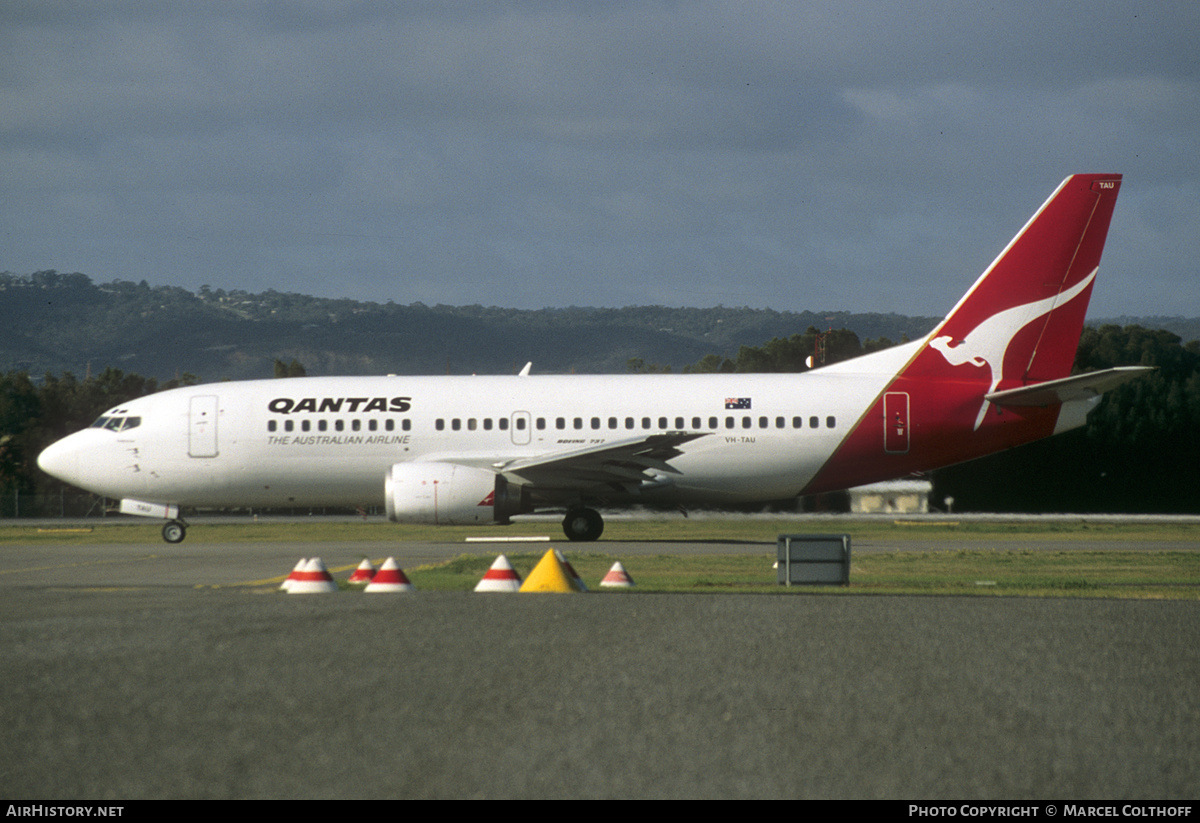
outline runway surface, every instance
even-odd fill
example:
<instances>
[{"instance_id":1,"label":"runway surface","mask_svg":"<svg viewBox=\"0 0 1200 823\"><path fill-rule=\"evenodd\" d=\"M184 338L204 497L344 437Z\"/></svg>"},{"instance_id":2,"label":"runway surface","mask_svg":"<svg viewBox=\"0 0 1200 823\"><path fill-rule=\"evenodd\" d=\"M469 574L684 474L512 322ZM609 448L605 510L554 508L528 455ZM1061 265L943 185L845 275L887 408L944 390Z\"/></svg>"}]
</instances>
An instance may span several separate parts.
<instances>
[{"instance_id":1,"label":"runway surface","mask_svg":"<svg viewBox=\"0 0 1200 823\"><path fill-rule=\"evenodd\" d=\"M8 796L52 799L378 797L788 797L1195 799L1200 762L1200 606L1193 602L857 596L592 594L542 597L420 592L397 596L283 596L261 583L286 574L299 557L319 554L333 567L391 553L408 567L483 548L452 544L187 544L180 545L0 546L0 714L6 742L0 751L0 782ZM623 553L766 549L742 544L619 544Z\"/></svg>"}]
</instances>

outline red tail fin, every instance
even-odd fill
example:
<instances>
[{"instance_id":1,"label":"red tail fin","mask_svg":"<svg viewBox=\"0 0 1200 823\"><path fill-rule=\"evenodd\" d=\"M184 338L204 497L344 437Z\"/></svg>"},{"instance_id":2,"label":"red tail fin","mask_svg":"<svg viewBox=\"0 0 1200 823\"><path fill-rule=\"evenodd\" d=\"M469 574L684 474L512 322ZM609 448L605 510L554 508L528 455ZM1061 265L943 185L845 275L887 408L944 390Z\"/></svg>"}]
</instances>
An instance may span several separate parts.
<instances>
[{"instance_id":1,"label":"red tail fin","mask_svg":"<svg viewBox=\"0 0 1200 823\"><path fill-rule=\"evenodd\" d=\"M1065 377L1070 372L1120 184L1121 175L1076 175L1065 180L931 335L929 347L921 352L904 374L913 377L983 378L992 390ZM966 375L960 367L970 364Z\"/></svg>"},{"instance_id":2,"label":"red tail fin","mask_svg":"<svg viewBox=\"0 0 1200 823\"><path fill-rule=\"evenodd\" d=\"M1060 406L1050 402L1003 409L991 403L985 395L1067 377L1070 372L1122 176L1094 174L1073 176L1064 181L933 332L910 350L908 362L885 384L876 399L806 490L810 492L848 487L960 462L1051 435L1057 427ZM879 352L880 363L887 363L887 354Z\"/></svg>"}]
</instances>

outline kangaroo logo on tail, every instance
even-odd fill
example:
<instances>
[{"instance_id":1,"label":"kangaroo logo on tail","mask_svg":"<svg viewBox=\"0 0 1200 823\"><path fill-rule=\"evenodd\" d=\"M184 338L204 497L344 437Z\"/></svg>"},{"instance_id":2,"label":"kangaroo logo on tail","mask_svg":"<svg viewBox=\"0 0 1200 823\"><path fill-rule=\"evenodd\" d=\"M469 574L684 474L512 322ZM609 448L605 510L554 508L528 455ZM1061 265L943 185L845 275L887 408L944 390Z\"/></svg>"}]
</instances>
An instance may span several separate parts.
<instances>
[{"instance_id":1,"label":"kangaroo logo on tail","mask_svg":"<svg viewBox=\"0 0 1200 823\"><path fill-rule=\"evenodd\" d=\"M1089 275L1071 288L1059 294L1001 311L980 323L956 344L951 336L940 336L932 340L929 345L940 353L951 366L968 364L989 370L990 385L987 393L994 391L1003 377L1003 364L1008 350L1015 336L1030 323L1044 316L1056 308L1067 304L1087 288L1096 276L1096 268ZM984 399L974 426L976 431L981 425L989 403Z\"/></svg>"}]
</instances>

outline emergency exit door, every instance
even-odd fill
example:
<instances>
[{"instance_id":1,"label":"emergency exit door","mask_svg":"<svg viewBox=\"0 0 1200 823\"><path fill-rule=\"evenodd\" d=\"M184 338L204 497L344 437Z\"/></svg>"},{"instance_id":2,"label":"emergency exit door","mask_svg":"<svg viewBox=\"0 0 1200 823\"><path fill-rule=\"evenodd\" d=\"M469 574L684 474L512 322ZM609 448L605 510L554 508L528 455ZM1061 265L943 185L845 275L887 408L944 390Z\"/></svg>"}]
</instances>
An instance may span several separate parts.
<instances>
[{"instance_id":1,"label":"emergency exit door","mask_svg":"<svg viewBox=\"0 0 1200 823\"><path fill-rule=\"evenodd\" d=\"M526 411L517 411L512 413L510 430L512 442L517 445L526 445L530 443L532 438L531 423L531 414Z\"/></svg>"}]
</instances>

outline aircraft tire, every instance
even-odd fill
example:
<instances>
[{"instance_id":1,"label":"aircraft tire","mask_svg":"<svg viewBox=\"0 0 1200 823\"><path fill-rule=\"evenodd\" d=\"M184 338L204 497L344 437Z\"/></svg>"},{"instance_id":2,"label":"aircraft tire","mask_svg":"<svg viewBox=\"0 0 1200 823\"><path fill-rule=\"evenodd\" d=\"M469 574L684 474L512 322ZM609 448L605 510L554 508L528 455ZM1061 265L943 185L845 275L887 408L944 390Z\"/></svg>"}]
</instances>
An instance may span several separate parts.
<instances>
[{"instance_id":1,"label":"aircraft tire","mask_svg":"<svg viewBox=\"0 0 1200 823\"><path fill-rule=\"evenodd\" d=\"M603 532L604 523L600 514L591 508L576 508L568 511L562 523L564 532L570 541L586 542L597 540Z\"/></svg>"},{"instance_id":2,"label":"aircraft tire","mask_svg":"<svg viewBox=\"0 0 1200 823\"><path fill-rule=\"evenodd\" d=\"M177 520L173 520L166 523L162 529L162 536L164 540L169 543L176 544L180 543L186 538L186 525L182 522Z\"/></svg>"}]
</instances>

